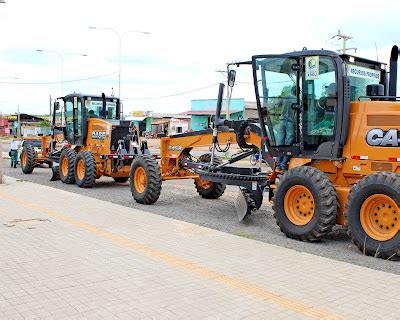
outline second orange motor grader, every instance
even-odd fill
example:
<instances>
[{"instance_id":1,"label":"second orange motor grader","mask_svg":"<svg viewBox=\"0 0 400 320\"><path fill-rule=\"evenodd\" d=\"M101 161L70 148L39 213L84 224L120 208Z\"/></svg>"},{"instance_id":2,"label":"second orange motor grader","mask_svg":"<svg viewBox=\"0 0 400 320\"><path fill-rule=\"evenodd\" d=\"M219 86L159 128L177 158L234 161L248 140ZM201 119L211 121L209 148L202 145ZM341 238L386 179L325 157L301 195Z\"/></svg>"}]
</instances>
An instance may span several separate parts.
<instances>
[{"instance_id":1,"label":"second orange motor grader","mask_svg":"<svg viewBox=\"0 0 400 320\"><path fill-rule=\"evenodd\" d=\"M78 94L74 93L60 98L54 103L53 118L53 136L43 137L42 144L42 149L46 152L40 156L51 162L59 164L53 167L53 175L52 180L61 179L62 182L69 184L75 183L80 187L92 187L97 179L103 176L110 176L117 182L126 182L129 178L130 166L135 156L139 154L149 154L146 141L142 141L137 128L129 121L120 120L121 109L120 100L115 97ZM36 161L40 160L29 147L22 151L22 170L26 173L31 173Z\"/></svg>"},{"instance_id":2,"label":"second orange motor grader","mask_svg":"<svg viewBox=\"0 0 400 320\"><path fill-rule=\"evenodd\" d=\"M249 61L234 64L229 67L246 65L252 67L259 119L255 121L225 121L220 118L223 84L220 88L214 130L208 130L176 135L161 139L161 165L149 157L138 156L132 163L130 176L132 195L138 203L153 204L159 197L162 180L190 178L195 180L197 190L205 198L217 198L222 195L225 185L238 185L240 190L236 208L240 220L260 207L266 190L273 207L276 221L284 235L297 240L316 241L325 236L335 224L347 225L349 236L359 249L366 254L387 259L400 258L400 98L396 97L398 48L394 46L392 50L389 76L384 63L324 50L306 50L278 55L256 55ZM263 158L274 169L270 175L255 168L240 168L230 164L260 150ZM214 155L218 143L237 142L245 150L222 164ZM191 154L193 147L212 144L212 154L195 159ZM289 161L287 170L277 170L272 158ZM235 72L228 69L229 85L233 86ZM281 101L291 100L289 106Z\"/></svg>"}]
</instances>

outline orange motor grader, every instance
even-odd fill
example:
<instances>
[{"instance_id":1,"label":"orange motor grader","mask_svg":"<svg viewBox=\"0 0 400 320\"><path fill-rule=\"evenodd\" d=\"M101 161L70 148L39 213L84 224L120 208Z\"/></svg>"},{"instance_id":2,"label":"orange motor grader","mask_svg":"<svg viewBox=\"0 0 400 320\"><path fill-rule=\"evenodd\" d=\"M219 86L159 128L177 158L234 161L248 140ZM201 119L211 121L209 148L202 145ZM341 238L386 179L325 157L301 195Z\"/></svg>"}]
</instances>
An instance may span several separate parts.
<instances>
[{"instance_id":1,"label":"orange motor grader","mask_svg":"<svg viewBox=\"0 0 400 320\"><path fill-rule=\"evenodd\" d=\"M69 184L75 183L80 187L91 188L96 180L102 176L110 176L117 182L125 182L129 179L130 165L137 154L149 154L146 141L142 141L137 128L129 121L120 120L121 108L120 100L114 97L78 94L74 93L60 98L54 103L53 118L53 135L48 137L43 137L42 148L45 152L40 156L59 165L53 167L53 175L52 180L61 179L62 182ZM31 173L35 164L38 160L37 155L28 148L22 151L22 159L26 159L22 164L22 170L26 173Z\"/></svg>"},{"instance_id":2,"label":"orange motor grader","mask_svg":"<svg viewBox=\"0 0 400 320\"><path fill-rule=\"evenodd\" d=\"M228 65L229 85L233 86L236 66L250 66L252 70L259 118L255 121L228 121L220 119L223 84L220 89L214 129L161 138L161 164L148 157L138 157L133 161L130 174L132 195L138 203L153 204L159 197L162 180L189 178L194 179L197 189L204 198L216 198L221 196L226 185L238 185L240 190L236 206L239 219L243 219L261 206L265 190L272 205L277 224L285 235L296 240L316 241L324 237L337 224L347 226L349 236L358 248L366 254L388 259L400 257L400 102L396 95L398 48L394 45L391 55L389 74L386 69L386 64L358 57L325 50L308 50L276 55L255 55L251 60ZM237 168L230 164L258 151L273 169L272 173L266 173L254 168ZM224 164L213 155L217 146L226 142L237 143L245 150ZM196 160L190 153L195 146L213 144L213 152ZM273 158L281 163L287 161L287 170L278 170ZM285 108L282 101L290 99L290 108Z\"/></svg>"},{"instance_id":3,"label":"orange motor grader","mask_svg":"<svg viewBox=\"0 0 400 320\"><path fill-rule=\"evenodd\" d=\"M52 162L48 161L47 156L48 152L50 151L49 148L51 136L47 135L48 136L28 137L23 138L21 154L21 160L20 158L21 163L22 171L26 174L32 173L36 165L45 164L52 165ZM42 149L43 145L45 147Z\"/></svg>"}]
</instances>

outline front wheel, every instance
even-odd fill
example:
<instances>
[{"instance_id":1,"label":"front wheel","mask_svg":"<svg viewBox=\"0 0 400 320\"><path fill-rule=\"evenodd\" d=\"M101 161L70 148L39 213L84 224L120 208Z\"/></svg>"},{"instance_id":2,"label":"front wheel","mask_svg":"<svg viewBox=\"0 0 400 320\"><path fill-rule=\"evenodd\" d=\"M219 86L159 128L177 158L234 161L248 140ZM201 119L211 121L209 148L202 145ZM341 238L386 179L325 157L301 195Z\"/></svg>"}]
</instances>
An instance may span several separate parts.
<instances>
[{"instance_id":1,"label":"front wheel","mask_svg":"<svg viewBox=\"0 0 400 320\"><path fill-rule=\"evenodd\" d=\"M31 145L26 145L25 147L24 145L21 155L21 168L23 172L23 173L28 174L32 173L34 169L35 165L35 154L34 147Z\"/></svg>"},{"instance_id":2,"label":"front wheel","mask_svg":"<svg viewBox=\"0 0 400 320\"><path fill-rule=\"evenodd\" d=\"M130 175L130 187L132 194L136 202L143 204L152 204L156 202L160 196L162 179L161 176L161 171L157 161L149 156L137 156L133 162L131 166Z\"/></svg>"},{"instance_id":3,"label":"front wheel","mask_svg":"<svg viewBox=\"0 0 400 320\"><path fill-rule=\"evenodd\" d=\"M75 161L77 154L75 150L67 148L64 148L61 153L60 159L59 164L60 162L59 169L59 175L62 182L67 184L71 184L75 182L75 176L74 171Z\"/></svg>"},{"instance_id":4,"label":"front wheel","mask_svg":"<svg viewBox=\"0 0 400 320\"><path fill-rule=\"evenodd\" d=\"M338 207L337 195L334 186L323 172L313 167L301 166L290 170L285 173L278 184L275 192L273 202L274 214L277 223L283 233L288 237L298 240L315 241L320 239L331 230L336 222Z\"/></svg>"},{"instance_id":5,"label":"front wheel","mask_svg":"<svg viewBox=\"0 0 400 320\"><path fill-rule=\"evenodd\" d=\"M348 202L346 208L346 216L348 224L348 233L354 243L359 249L367 255L389 259L400 257L400 212L399 208L400 200L400 175L388 172L380 172L366 177L353 186L349 195Z\"/></svg>"},{"instance_id":6,"label":"front wheel","mask_svg":"<svg viewBox=\"0 0 400 320\"><path fill-rule=\"evenodd\" d=\"M199 178L198 178L194 180L195 187L200 196L206 199L216 199L222 196L226 188L225 184L209 181L203 180ZM211 162L211 154L202 154L198 159L198 162L208 163ZM215 164L220 164L221 162L220 158L215 157Z\"/></svg>"}]
</instances>

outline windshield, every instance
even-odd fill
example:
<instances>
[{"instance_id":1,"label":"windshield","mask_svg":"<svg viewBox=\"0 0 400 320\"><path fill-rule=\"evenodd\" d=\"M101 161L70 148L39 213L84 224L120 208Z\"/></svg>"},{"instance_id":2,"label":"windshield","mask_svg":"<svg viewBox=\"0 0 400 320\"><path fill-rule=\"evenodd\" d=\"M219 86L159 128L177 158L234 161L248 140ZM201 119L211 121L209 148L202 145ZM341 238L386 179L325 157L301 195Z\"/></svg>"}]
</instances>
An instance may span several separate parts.
<instances>
[{"instance_id":1,"label":"windshield","mask_svg":"<svg viewBox=\"0 0 400 320\"><path fill-rule=\"evenodd\" d=\"M298 120L297 113L291 106L297 103L297 73L295 68L298 64L297 60L292 58L260 58L256 60L257 70L257 84L260 102L262 109L262 114L267 126L266 130L269 137L270 145L289 146L294 142L297 134L297 126Z\"/></svg>"},{"instance_id":2,"label":"windshield","mask_svg":"<svg viewBox=\"0 0 400 320\"><path fill-rule=\"evenodd\" d=\"M24 146L28 145L32 145L34 147L41 147L41 140L24 140L23 143Z\"/></svg>"},{"instance_id":3,"label":"windshield","mask_svg":"<svg viewBox=\"0 0 400 320\"><path fill-rule=\"evenodd\" d=\"M85 100L86 114L87 118L103 118L102 114L103 102L101 99L93 99L93 98L90 100ZM117 102L115 98L114 101L106 101L106 108L107 112L106 115L106 119L116 120L116 116Z\"/></svg>"},{"instance_id":4,"label":"windshield","mask_svg":"<svg viewBox=\"0 0 400 320\"><path fill-rule=\"evenodd\" d=\"M367 85L375 84L379 84L381 81L381 71L375 69L362 67L357 65L351 64L347 64L347 74L350 81L351 93L351 101L356 101L361 96L367 96L366 89Z\"/></svg>"}]
</instances>

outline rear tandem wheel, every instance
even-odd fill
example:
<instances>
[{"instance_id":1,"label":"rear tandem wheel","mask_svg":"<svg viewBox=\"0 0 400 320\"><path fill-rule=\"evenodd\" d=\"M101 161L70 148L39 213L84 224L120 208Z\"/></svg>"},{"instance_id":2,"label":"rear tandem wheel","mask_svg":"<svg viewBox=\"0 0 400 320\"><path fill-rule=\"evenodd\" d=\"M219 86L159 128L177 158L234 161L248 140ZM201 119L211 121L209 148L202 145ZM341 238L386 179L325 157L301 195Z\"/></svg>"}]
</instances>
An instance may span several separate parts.
<instances>
[{"instance_id":1,"label":"rear tandem wheel","mask_svg":"<svg viewBox=\"0 0 400 320\"><path fill-rule=\"evenodd\" d=\"M400 202L400 175L389 172L380 172L365 177L355 185L351 190L346 207L346 216L348 224L348 233L351 238L353 243L363 252L367 255L388 259L396 258L400 258L400 212L399 208Z\"/></svg>"},{"instance_id":2,"label":"rear tandem wheel","mask_svg":"<svg viewBox=\"0 0 400 320\"><path fill-rule=\"evenodd\" d=\"M157 161L151 157L142 155L136 157L131 166L130 175L130 187L132 195L137 202L143 204L152 204L156 202L160 196L162 180L161 175L161 171L159 165Z\"/></svg>"}]
</instances>

